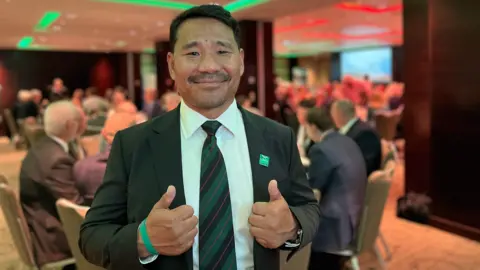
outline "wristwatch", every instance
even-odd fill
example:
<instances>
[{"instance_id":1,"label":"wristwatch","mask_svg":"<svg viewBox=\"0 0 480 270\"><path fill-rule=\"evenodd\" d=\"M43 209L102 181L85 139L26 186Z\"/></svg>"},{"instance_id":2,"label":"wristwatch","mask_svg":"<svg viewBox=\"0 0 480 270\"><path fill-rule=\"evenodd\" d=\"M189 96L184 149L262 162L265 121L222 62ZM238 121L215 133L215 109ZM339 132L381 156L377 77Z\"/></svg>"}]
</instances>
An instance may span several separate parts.
<instances>
[{"instance_id":1,"label":"wristwatch","mask_svg":"<svg viewBox=\"0 0 480 270\"><path fill-rule=\"evenodd\" d=\"M303 231L302 229L298 229L296 235L297 236L295 240L290 240L285 242L285 248L291 249L299 247L303 239Z\"/></svg>"}]
</instances>

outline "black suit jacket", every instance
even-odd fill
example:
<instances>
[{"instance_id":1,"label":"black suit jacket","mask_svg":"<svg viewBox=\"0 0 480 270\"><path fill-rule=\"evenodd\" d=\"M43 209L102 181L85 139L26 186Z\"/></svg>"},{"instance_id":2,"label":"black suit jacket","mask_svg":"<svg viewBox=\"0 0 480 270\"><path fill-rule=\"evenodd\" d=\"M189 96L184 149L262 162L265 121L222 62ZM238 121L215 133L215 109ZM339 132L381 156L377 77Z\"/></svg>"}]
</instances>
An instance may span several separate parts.
<instances>
[{"instance_id":1,"label":"black suit jacket","mask_svg":"<svg viewBox=\"0 0 480 270\"><path fill-rule=\"evenodd\" d=\"M57 199L64 198L81 205L84 201L76 187L73 177L73 166L75 162L74 158L64 151L60 145L51 138L46 136L33 146L28 152L21 165L20 178L20 201L31 233L35 256L36 261L38 265L71 257L70 250L63 231L55 205Z\"/></svg>"},{"instance_id":2,"label":"black suit jacket","mask_svg":"<svg viewBox=\"0 0 480 270\"><path fill-rule=\"evenodd\" d=\"M327 135L322 141L315 144L311 149L309 153L309 158L311 162L309 169L309 175L312 188L317 189L321 192L321 199L319 203L321 215L320 225L312 245L312 249L317 252L325 252L340 251L346 249L354 239L360 216L363 206L367 181L366 171L364 159L358 145L352 139L333 131L333 133Z\"/></svg>"},{"instance_id":3,"label":"black suit jacket","mask_svg":"<svg viewBox=\"0 0 480 270\"><path fill-rule=\"evenodd\" d=\"M360 148L362 152L363 156L365 160L367 172L367 176L371 174L374 171L380 169L381 165L382 155L382 150L380 138L375 130L366 123L358 119L355 123L346 134L346 135L354 140Z\"/></svg>"},{"instance_id":4,"label":"black suit jacket","mask_svg":"<svg viewBox=\"0 0 480 270\"><path fill-rule=\"evenodd\" d=\"M179 256L160 256L153 262L147 265L140 265L137 248L137 230L139 225L148 215L152 207L166 191L169 185L174 185L177 191L171 209L186 204L183 185L181 152L180 113L178 108L155 119L120 132L115 137L110 154L103 183L98 190L92 205L81 228L79 243L82 253L92 263L111 269L140 269L144 267L148 269L164 269L187 270L193 269L192 249ZM308 182L300 160L293 132L289 128L241 109L244 121L252 169L254 201L269 202L268 184L271 179L278 180L278 186L303 230L303 238L302 247L311 242L318 226L319 216L318 206ZM255 270L279 269L279 251L264 248L255 242L254 247L254 256ZM259 164L260 154L270 156L270 165L266 168Z\"/></svg>"}]
</instances>

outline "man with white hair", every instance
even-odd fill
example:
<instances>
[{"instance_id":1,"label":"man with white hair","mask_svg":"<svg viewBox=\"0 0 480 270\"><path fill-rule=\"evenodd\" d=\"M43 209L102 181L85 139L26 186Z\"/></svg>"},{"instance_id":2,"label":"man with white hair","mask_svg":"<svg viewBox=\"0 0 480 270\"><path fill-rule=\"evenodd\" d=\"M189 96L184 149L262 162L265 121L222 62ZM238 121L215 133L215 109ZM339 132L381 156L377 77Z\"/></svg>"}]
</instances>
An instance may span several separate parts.
<instances>
[{"instance_id":1,"label":"man with white hair","mask_svg":"<svg viewBox=\"0 0 480 270\"><path fill-rule=\"evenodd\" d=\"M69 143L75 139L79 131L79 111L74 104L68 101L58 101L49 105L44 114L44 124L46 136L33 146L28 152L22 163L20 173L20 200L32 237L35 261L39 267L47 263L71 257L71 253L57 212L55 204L58 199L64 198L76 204L82 204L85 200L80 195L73 178L73 166L76 160L69 153Z\"/></svg>"}]
</instances>

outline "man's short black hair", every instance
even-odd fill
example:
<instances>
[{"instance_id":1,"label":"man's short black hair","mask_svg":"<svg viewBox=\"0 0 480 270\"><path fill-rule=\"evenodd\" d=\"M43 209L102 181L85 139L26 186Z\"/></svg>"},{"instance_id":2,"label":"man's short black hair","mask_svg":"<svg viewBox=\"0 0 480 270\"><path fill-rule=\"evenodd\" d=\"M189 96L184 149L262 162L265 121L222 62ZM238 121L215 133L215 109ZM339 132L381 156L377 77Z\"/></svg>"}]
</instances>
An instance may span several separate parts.
<instances>
[{"instance_id":1,"label":"man's short black hair","mask_svg":"<svg viewBox=\"0 0 480 270\"><path fill-rule=\"evenodd\" d=\"M298 104L298 107L300 107L308 109L314 108L316 105L316 100L314 99L305 99L301 100Z\"/></svg>"},{"instance_id":2,"label":"man's short black hair","mask_svg":"<svg viewBox=\"0 0 480 270\"><path fill-rule=\"evenodd\" d=\"M316 126L319 130L323 132L328 130L334 128L334 125L329 112L326 108L322 107L320 108L313 108L308 111L307 118L307 122Z\"/></svg>"},{"instance_id":3,"label":"man's short black hair","mask_svg":"<svg viewBox=\"0 0 480 270\"><path fill-rule=\"evenodd\" d=\"M183 12L176 17L172 22L170 26L170 48L173 53L177 38L178 29L181 24L190 19L201 18L209 18L214 19L226 25L232 29L238 47L240 47L240 30L238 22L234 19L229 11L225 10L222 6L213 4L207 4L193 7Z\"/></svg>"}]
</instances>

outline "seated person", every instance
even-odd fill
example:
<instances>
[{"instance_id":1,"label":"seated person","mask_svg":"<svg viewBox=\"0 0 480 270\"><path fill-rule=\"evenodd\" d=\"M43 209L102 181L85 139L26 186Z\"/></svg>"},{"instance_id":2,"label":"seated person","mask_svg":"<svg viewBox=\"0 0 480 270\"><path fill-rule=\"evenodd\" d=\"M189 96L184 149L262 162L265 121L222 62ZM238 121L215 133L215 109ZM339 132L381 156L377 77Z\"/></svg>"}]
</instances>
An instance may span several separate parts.
<instances>
[{"instance_id":1,"label":"seated person","mask_svg":"<svg viewBox=\"0 0 480 270\"><path fill-rule=\"evenodd\" d=\"M338 132L349 137L355 141L360 148L363 156L365 160L367 177L374 171L380 169L382 156L381 145L380 138L375 130L366 123L356 117L356 111L355 106L350 100L339 100L334 102L331 108L331 115L336 127L338 128Z\"/></svg>"},{"instance_id":2,"label":"seated person","mask_svg":"<svg viewBox=\"0 0 480 270\"><path fill-rule=\"evenodd\" d=\"M89 204L93 200L94 194L101 183L104 175L109 154L109 147L113 141L114 135L119 131L135 124L135 115L124 113L115 113L108 118L102 131L102 136L108 145L104 152L102 152L94 156L88 157L77 162L74 167L74 177L76 181L76 184L82 196Z\"/></svg>"},{"instance_id":3,"label":"seated person","mask_svg":"<svg viewBox=\"0 0 480 270\"><path fill-rule=\"evenodd\" d=\"M320 223L317 233L312 243L312 250L310 259L309 270L317 269L340 270L349 259L345 251L354 239L363 206L367 181L365 163L360 149L352 139L335 131L328 112L325 108L315 108L308 111L305 125L308 136L315 142L308 153L311 163L309 170L309 180L314 193L318 196L321 216Z\"/></svg>"},{"instance_id":4,"label":"seated person","mask_svg":"<svg viewBox=\"0 0 480 270\"><path fill-rule=\"evenodd\" d=\"M238 95L236 98L237 102L246 110L250 112L258 115L263 116L263 113L257 108L253 107L251 99L244 95Z\"/></svg>"},{"instance_id":5,"label":"seated person","mask_svg":"<svg viewBox=\"0 0 480 270\"><path fill-rule=\"evenodd\" d=\"M73 177L73 167L75 160L73 156L69 154L69 143L73 141L78 133L79 126L78 122L80 117L79 111L71 101L57 101L48 106L44 114L44 125L46 136L29 149L21 165L20 176L20 201L31 235L35 261L39 267L47 263L72 257L56 208L56 201L62 197L76 204L83 204L84 200L75 185Z\"/></svg>"}]
</instances>

